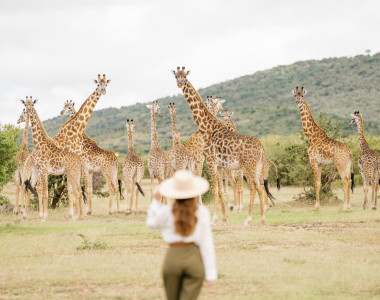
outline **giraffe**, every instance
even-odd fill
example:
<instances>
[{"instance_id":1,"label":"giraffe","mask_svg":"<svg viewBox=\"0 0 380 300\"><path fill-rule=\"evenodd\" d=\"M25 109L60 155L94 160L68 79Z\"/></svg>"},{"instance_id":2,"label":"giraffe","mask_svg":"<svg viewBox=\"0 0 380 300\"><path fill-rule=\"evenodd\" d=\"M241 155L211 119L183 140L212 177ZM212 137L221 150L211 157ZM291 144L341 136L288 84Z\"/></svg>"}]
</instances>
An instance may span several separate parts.
<instances>
[{"instance_id":1,"label":"giraffe","mask_svg":"<svg viewBox=\"0 0 380 300\"><path fill-rule=\"evenodd\" d=\"M315 208L319 210L320 204L320 200L319 193L321 185L321 171L323 165L335 164L342 179L344 194L343 210L350 208L350 195L349 190L353 176L353 172L350 179L350 169L352 172L353 164L353 155L351 149L346 145L327 136L326 132L317 125L313 118L304 96L308 92L301 87L299 90L296 86L296 90L292 90L301 114L302 125L305 134L309 141L310 145L308 150L308 154L313 173L316 191L316 201Z\"/></svg>"},{"instance_id":2,"label":"giraffe","mask_svg":"<svg viewBox=\"0 0 380 300\"><path fill-rule=\"evenodd\" d=\"M31 125L34 150L31 155L36 166L37 172L37 189L39 197L39 208L41 221L46 221L48 213L47 211L48 205L48 174L58 175L67 174L69 204L69 215L74 221L75 219L73 208L73 194L75 199L76 212L79 206L80 219L83 219L82 202L82 196L80 184L81 167L79 156L71 152L59 148L56 144L47 134L34 107L37 101L27 97L26 100L20 100L25 106L30 119ZM28 198L25 207L24 216L26 219L28 210L29 200Z\"/></svg>"},{"instance_id":3,"label":"giraffe","mask_svg":"<svg viewBox=\"0 0 380 300\"><path fill-rule=\"evenodd\" d=\"M25 210L24 209L24 192L22 189L22 169L25 162L28 158L30 154L28 148L28 139L29 119L29 115L27 114L24 108L17 122L17 124L25 123L25 128L24 128L22 144L21 151L17 155L17 160L19 167L15 172L13 178L14 182L16 186L16 197L14 209L13 214L17 215L19 212L19 197L21 191L21 211Z\"/></svg>"},{"instance_id":4,"label":"giraffe","mask_svg":"<svg viewBox=\"0 0 380 300\"><path fill-rule=\"evenodd\" d=\"M173 143L172 148L168 154L169 160L171 164L171 176L175 171L184 169L188 168L188 169L192 170L190 154L186 148L182 143L180 135L176 128L175 120L175 116L176 112L175 103L170 103L168 107L171 118L172 128L172 133Z\"/></svg>"},{"instance_id":5,"label":"giraffe","mask_svg":"<svg viewBox=\"0 0 380 300\"><path fill-rule=\"evenodd\" d=\"M133 140L134 124L132 118L131 120L127 119L127 122L124 123L128 131L128 140L129 138L128 153L124 159L123 168L123 179L125 187L125 198L127 202L126 214L133 212L137 212L138 196L139 191L144 196L145 196L143 191L141 187L141 182L143 178L144 172L144 165L142 160L136 153L134 149ZM135 209L132 209L133 203L133 196L137 186L136 194ZM129 206L128 203L128 187L130 187L131 194L130 199Z\"/></svg>"},{"instance_id":6,"label":"giraffe","mask_svg":"<svg viewBox=\"0 0 380 300\"><path fill-rule=\"evenodd\" d=\"M83 154L83 147L82 143L83 139L83 133L95 106L101 95L105 95L107 84L111 82L108 78L108 81L104 73L102 77L98 74L97 80L93 80L97 86L95 90L86 100L82 105L77 114L62 125L57 133L52 140L55 144L57 146L63 149L80 155L86 190L88 196L86 208L88 216L92 211L92 202L89 179L89 162ZM23 170L24 173L23 178L27 179L31 177L30 183L32 187L36 184L37 175L33 173L37 170L34 166L33 159L32 157L31 159ZM30 198L30 193L28 193L26 197ZM116 192L116 198L119 199L119 196ZM113 193L110 192L110 198Z\"/></svg>"},{"instance_id":7,"label":"giraffe","mask_svg":"<svg viewBox=\"0 0 380 300\"><path fill-rule=\"evenodd\" d=\"M277 182L277 189L280 190L280 180L278 176L278 172L277 167L274 162L268 159L264 153L264 160L263 173L264 181L267 185L265 196L264 203L264 210L267 211L269 207L268 200L268 194L274 206L273 197L269 192L269 185L267 182L269 172L270 164L274 166L276 174ZM243 180L244 176L241 170L238 170L237 178L238 177L239 196L235 202L234 211L237 205L238 208L240 212L243 207ZM219 113L224 118L224 122L231 131L237 132L236 127L231 117L234 113L227 110L223 110L225 111ZM265 183L264 186L265 188Z\"/></svg>"},{"instance_id":8,"label":"giraffe","mask_svg":"<svg viewBox=\"0 0 380 300\"><path fill-rule=\"evenodd\" d=\"M153 101L152 105L146 105L146 107L150 109L151 115L151 146L150 151L148 155L148 168L151 181L151 202L153 198L152 192L154 185L154 178L157 177L159 184L168 177L171 171L170 163L167 154L163 150L159 144L156 130L155 115L162 117L161 111L157 101ZM165 200L166 203L166 199L161 199Z\"/></svg>"},{"instance_id":9,"label":"giraffe","mask_svg":"<svg viewBox=\"0 0 380 300\"><path fill-rule=\"evenodd\" d=\"M363 208L368 210L368 202L367 198L369 187L369 180L371 180L372 192L372 209L377 210L377 198L378 182L380 163L380 154L377 152L371 149L364 135L364 131L363 120L362 115L357 111L353 114L351 114L351 120L347 125L357 125L358 131L358 138L360 149L360 155L358 161L359 170L363 180L364 200Z\"/></svg>"},{"instance_id":10,"label":"giraffe","mask_svg":"<svg viewBox=\"0 0 380 300\"><path fill-rule=\"evenodd\" d=\"M116 155L112 152L101 148L97 145L96 141L92 139L83 131L83 138L82 142L83 148L83 152L81 156L81 160L86 162L88 167L86 170L88 171L89 184L87 198L92 198L92 180L94 172L101 172L104 176L106 180L109 191L109 209L108 214L111 214L113 193L114 195L116 192L117 206L117 210L119 213L119 204L120 194L118 198L118 184L119 164ZM64 105L60 115L69 114L72 118L76 115L75 104L72 100L67 100Z\"/></svg>"},{"instance_id":11,"label":"giraffe","mask_svg":"<svg viewBox=\"0 0 380 300\"><path fill-rule=\"evenodd\" d=\"M242 168L246 175L250 191L250 201L249 214L244 224L248 226L252 219L252 214L255 192L258 191L260 199L261 225L265 223L265 218L263 200L263 178L262 173L264 148L258 139L254 137L231 132L224 123L211 113L206 107L198 93L194 88L187 78L189 71L185 72L185 66L181 70L178 66L176 71L172 71L176 79L178 88L181 88L192 113L195 122L203 137L205 144L204 151L211 174L212 184L212 188L214 199L214 212L212 224L215 224L217 220L217 210L220 192L217 185L221 186L221 175L218 179L218 164L228 170L236 170ZM227 219L224 201L221 200L223 216L223 222L226 223Z\"/></svg>"}]
</instances>

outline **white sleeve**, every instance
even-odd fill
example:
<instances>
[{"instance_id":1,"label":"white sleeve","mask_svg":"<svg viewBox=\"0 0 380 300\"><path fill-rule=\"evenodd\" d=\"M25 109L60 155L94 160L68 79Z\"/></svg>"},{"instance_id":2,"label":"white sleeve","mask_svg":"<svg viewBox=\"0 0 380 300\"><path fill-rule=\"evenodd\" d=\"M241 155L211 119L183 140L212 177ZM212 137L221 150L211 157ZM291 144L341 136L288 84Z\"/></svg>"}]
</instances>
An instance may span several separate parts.
<instances>
[{"instance_id":1,"label":"white sleeve","mask_svg":"<svg viewBox=\"0 0 380 300\"><path fill-rule=\"evenodd\" d=\"M168 218L168 205L165 205L160 203L155 199L153 199L152 202L149 207L147 213L146 225L151 228L154 229L160 229L164 227Z\"/></svg>"},{"instance_id":2,"label":"white sleeve","mask_svg":"<svg viewBox=\"0 0 380 300\"><path fill-rule=\"evenodd\" d=\"M202 219L201 238L199 246L205 272L205 279L209 281L216 280L217 278L217 273L215 257L215 251L211 227L209 210L205 206L202 212Z\"/></svg>"}]
</instances>

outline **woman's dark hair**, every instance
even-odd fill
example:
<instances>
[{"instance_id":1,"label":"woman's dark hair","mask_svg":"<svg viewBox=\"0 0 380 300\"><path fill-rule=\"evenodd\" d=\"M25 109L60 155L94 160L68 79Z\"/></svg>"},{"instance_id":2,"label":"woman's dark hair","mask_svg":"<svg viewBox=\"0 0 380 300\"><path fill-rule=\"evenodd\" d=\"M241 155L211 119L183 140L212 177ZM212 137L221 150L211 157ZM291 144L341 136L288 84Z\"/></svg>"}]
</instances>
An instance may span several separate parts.
<instances>
[{"instance_id":1,"label":"woman's dark hair","mask_svg":"<svg viewBox=\"0 0 380 300\"><path fill-rule=\"evenodd\" d=\"M198 202L194 197L189 199L176 199L173 205L172 210L174 216L175 232L180 234L181 236L186 237L193 233L197 222L196 212L198 208Z\"/></svg>"}]
</instances>

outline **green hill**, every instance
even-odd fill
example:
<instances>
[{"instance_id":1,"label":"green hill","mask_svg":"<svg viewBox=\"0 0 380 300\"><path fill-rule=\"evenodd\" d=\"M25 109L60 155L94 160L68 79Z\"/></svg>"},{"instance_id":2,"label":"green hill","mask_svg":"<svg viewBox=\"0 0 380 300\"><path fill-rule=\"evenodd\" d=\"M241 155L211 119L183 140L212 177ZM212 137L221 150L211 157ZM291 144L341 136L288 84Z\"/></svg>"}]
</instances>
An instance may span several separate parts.
<instances>
[{"instance_id":1,"label":"green hill","mask_svg":"<svg viewBox=\"0 0 380 300\"><path fill-rule=\"evenodd\" d=\"M345 57L303 61L284 66L279 66L274 68L213 85L207 88L198 90L203 99L208 95L220 96L227 100L223 107L234 112L233 119L239 132L260 137L273 134L286 135L297 133L301 128L300 114L291 91L296 86L304 86L308 91L306 98L316 120L320 110L327 116L337 121L342 121L343 132L352 135L356 135L356 130L347 126L351 112L358 110L362 113L365 121L365 130L367 135L379 135L380 131L379 105L380 93L380 52L372 56L359 55L351 58ZM150 123L149 110L141 103L126 107L105 109L94 112L86 129L87 134L97 140L100 146L104 148L125 153L128 145L126 130L122 124L128 117L135 120L135 147L137 152L143 155L149 152L150 144ZM164 148L168 147L171 136L170 118L167 106L170 102L176 102L177 111L177 128L184 140L197 130L189 108L182 93L177 96L158 99L164 117L157 120L157 126L160 143ZM43 123L49 135L53 136L68 117L64 116L51 119ZM189 76L190 82L196 75L196 69ZM173 85L177 83L173 77Z\"/></svg>"}]
</instances>

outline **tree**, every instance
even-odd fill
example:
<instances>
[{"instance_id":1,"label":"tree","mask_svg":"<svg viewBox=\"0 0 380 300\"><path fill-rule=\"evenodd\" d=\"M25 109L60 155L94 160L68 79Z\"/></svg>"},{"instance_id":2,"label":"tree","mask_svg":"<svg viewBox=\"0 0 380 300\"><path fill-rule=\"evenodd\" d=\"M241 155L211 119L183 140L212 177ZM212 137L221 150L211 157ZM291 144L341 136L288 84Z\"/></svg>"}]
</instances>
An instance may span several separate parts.
<instances>
[{"instance_id":1,"label":"tree","mask_svg":"<svg viewBox=\"0 0 380 300\"><path fill-rule=\"evenodd\" d=\"M17 139L18 135L22 132L22 130L12 125L2 125L0 122L0 192L5 185L5 184L12 180L13 175L18 166L17 158L17 154L20 150L20 148L17 144Z\"/></svg>"}]
</instances>

